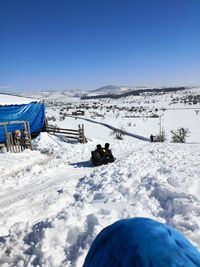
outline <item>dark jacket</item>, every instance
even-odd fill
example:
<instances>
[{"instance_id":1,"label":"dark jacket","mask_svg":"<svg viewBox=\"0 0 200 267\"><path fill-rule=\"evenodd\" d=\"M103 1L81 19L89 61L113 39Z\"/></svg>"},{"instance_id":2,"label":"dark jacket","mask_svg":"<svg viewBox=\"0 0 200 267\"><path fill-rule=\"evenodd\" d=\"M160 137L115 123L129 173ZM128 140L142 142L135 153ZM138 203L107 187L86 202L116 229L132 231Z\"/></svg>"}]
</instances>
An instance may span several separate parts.
<instances>
[{"instance_id":1,"label":"dark jacket","mask_svg":"<svg viewBox=\"0 0 200 267\"><path fill-rule=\"evenodd\" d=\"M114 159L114 157L110 149L104 149L105 151L105 157L106 157L110 159Z\"/></svg>"},{"instance_id":2,"label":"dark jacket","mask_svg":"<svg viewBox=\"0 0 200 267\"><path fill-rule=\"evenodd\" d=\"M93 165L98 166L102 165L103 163L103 154L101 150L97 149L96 150L91 152L91 160L93 164Z\"/></svg>"}]
</instances>

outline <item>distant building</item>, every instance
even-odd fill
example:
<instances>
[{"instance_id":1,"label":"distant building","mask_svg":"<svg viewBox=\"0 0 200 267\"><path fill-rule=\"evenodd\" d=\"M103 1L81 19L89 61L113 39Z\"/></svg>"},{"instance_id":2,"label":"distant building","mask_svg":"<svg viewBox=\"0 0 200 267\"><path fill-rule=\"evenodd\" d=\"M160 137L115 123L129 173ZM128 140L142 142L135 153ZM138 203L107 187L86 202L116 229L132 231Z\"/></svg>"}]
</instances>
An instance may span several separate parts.
<instances>
[{"instance_id":1,"label":"distant building","mask_svg":"<svg viewBox=\"0 0 200 267\"><path fill-rule=\"evenodd\" d=\"M85 115L85 111L81 110L77 110L73 112L72 111L72 115L79 116L84 116Z\"/></svg>"},{"instance_id":2,"label":"distant building","mask_svg":"<svg viewBox=\"0 0 200 267\"><path fill-rule=\"evenodd\" d=\"M155 118L157 118L160 117L156 114L154 114L150 117Z\"/></svg>"}]
</instances>

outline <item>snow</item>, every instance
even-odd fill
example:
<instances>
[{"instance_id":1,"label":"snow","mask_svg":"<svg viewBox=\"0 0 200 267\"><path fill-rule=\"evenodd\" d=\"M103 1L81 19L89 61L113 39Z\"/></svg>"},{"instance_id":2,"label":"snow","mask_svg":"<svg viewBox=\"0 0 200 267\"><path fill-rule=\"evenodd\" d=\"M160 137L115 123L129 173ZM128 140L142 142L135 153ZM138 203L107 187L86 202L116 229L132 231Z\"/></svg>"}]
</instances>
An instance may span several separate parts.
<instances>
[{"instance_id":1,"label":"snow","mask_svg":"<svg viewBox=\"0 0 200 267\"><path fill-rule=\"evenodd\" d=\"M167 110L163 118L163 123L169 134L170 129L178 125L190 128L191 133L187 143L183 144L170 143L169 139L164 143L152 143L136 139L130 136L123 136L123 140L117 140L110 129L100 124L93 123L84 119L89 117L89 113L82 119L67 117L63 120L59 119L59 108L48 106L47 111L48 116L55 115L55 124L61 127L77 129L78 125L84 123L86 136L90 140L85 144L81 144L74 141L66 140L58 136L41 133L33 142L34 151L26 150L21 153L0 153L0 218L0 266L6 267L10 266L81 267L92 242L100 231L105 227L119 219L134 217L147 217L169 224L181 232L200 250L200 149L199 136L200 130L198 121L199 117L191 110ZM149 137L149 133L153 133L155 127L159 130L158 119L148 119L124 118L122 110L117 118L110 113L106 114L104 119L99 118L93 119L99 122L105 122L116 127L125 126L127 131ZM114 163L97 167L92 166L89 159L91 152L99 142L103 146L105 142L109 142L116 160ZM165 96L158 96L160 107ZM123 100L118 100L118 104L122 105ZM131 126L126 125L131 121Z\"/></svg>"},{"instance_id":2,"label":"snow","mask_svg":"<svg viewBox=\"0 0 200 267\"><path fill-rule=\"evenodd\" d=\"M40 100L32 98L27 98L19 96L8 95L4 94L0 94L0 105L12 105L19 104L17 105L23 104L27 104L33 102L39 102Z\"/></svg>"}]
</instances>

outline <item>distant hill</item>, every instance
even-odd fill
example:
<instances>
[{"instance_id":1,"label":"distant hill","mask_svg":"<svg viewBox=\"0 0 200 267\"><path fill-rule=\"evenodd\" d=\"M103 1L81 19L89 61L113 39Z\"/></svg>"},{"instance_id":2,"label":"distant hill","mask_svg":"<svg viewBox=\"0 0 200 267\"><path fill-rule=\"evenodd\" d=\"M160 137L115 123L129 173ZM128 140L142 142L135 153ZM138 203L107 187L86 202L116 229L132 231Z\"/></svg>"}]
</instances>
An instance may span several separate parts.
<instances>
[{"instance_id":1,"label":"distant hill","mask_svg":"<svg viewBox=\"0 0 200 267\"><path fill-rule=\"evenodd\" d=\"M43 100L47 100L65 98L65 99L73 97L75 98L88 99L109 98L113 98L117 99L118 98L125 97L133 95L137 96L143 93L152 94L150 93L155 94L171 92L181 90L193 88L199 87L197 86L185 86L179 87L173 86L165 87L167 86L151 87L139 86L135 87L125 86L109 85L108 85L92 90L69 89L61 90L38 91L19 93L19 95L26 97L32 97L37 98Z\"/></svg>"},{"instance_id":2,"label":"distant hill","mask_svg":"<svg viewBox=\"0 0 200 267\"><path fill-rule=\"evenodd\" d=\"M87 95L88 97L91 96L109 95L114 94L121 94L125 92L127 92L131 90L131 88L127 86L121 86L111 85L107 85L105 86L104 86L94 90L88 92Z\"/></svg>"},{"instance_id":3,"label":"distant hill","mask_svg":"<svg viewBox=\"0 0 200 267\"><path fill-rule=\"evenodd\" d=\"M190 88L184 87L168 87L150 88L143 88L145 87L137 88L132 88L132 89L128 87L128 89L119 91L119 89L117 93L116 94L116 90L110 90L105 93L105 91L99 90L102 88L97 89L97 91L93 91L93 93L91 93L83 95L81 99L90 99L107 98L111 98L116 99L133 95L135 96L139 95L143 93L152 93L150 94L166 93L184 90ZM118 88L122 88L124 87L120 87ZM104 88L106 87L101 87Z\"/></svg>"}]
</instances>

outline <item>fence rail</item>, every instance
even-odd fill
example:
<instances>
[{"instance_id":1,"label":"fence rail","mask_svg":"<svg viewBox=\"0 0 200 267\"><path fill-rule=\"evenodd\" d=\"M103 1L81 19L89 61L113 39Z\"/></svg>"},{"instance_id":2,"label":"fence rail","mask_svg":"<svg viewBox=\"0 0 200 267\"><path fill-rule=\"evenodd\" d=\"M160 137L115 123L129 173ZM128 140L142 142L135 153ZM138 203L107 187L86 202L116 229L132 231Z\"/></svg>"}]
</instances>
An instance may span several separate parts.
<instances>
[{"instance_id":1,"label":"fence rail","mask_svg":"<svg viewBox=\"0 0 200 267\"><path fill-rule=\"evenodd\" d=\"M81 143L86 143L87 141L86 137L85 136L84 129L84 125L82 124L83 125L78 125L78 129L77 130L73 129L70 129L60 128L56 126L47 126L44 131L48 133L56 135L60 134L65 136L65 138L74 139L78 140Z\"/></svg>"}]
</instances>

